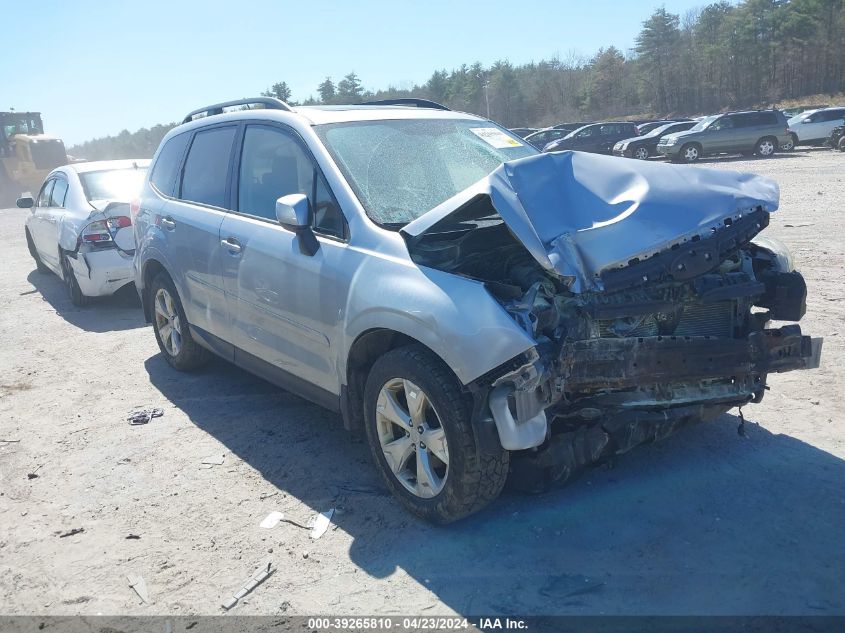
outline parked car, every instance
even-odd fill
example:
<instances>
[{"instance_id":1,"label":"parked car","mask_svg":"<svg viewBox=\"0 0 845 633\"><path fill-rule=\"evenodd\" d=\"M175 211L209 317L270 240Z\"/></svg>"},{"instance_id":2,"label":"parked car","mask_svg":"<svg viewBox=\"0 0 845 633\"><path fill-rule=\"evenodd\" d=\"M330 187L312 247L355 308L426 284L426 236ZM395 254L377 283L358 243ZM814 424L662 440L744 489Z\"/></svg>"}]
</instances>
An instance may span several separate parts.
<instances>
[{"instance_id":1,"label":"parked car","mask_svg":"<svg viewBox=\"0 0 845 633\"><path fill-rule=\"evenodd\" d=\"M548 128L528 135L524 139L537 149L542 150L545 146L554 141L565 137L569 132L569 130L552 128Z\"/></svg>"},{"instance_id":2,"label":"parked car","mask_svg":"<svg viewBox=\"0 0 845 633\"><path fill-rule=\"evenodd\" d=\"M553 126L552 125L553 129L558 129L572 131L588 124L588 122L563 122Z\"/></svg>"},{"instance_id":3,"label":"parked car","mask_svg":"<svg viewBox=\"0 0 845 633\"><path fill-rule=\"evenodd\" d=\"M840 151L845 152L845 125L834 127L828 142L829 146L834 149L838 149Z\"/></svg>"},{"instance_id":4,"label":"parked car","mask_svg":"<svg viewBox=\"0 0 845 633\"><path fill-rule=\"evenodd\" d=\"M135 247L128 204L139 192L149 161L140 159L76 163L58 168L49 173L36 198L27 196L17 199L17 207L31 209L25 223L25 235L28 247L39 272L53 272L63 279L73 305L81 306L88 304L92 297L109 295L133 281L132 262Z\"/></svg>"},{"instance_id":5,"label":"parked car","mask_svg":"<svg viewBox=\"0 0 845 633\"><path fill-rule=\"evenodd\" d=\"M339 413L347 429L363 430L387 488L412 512L435 522L448 522L473 513L497 497L513 463L560 478L590 462L764 397L768 373L818 366L821 341L803 336L797 323L769 330L767 320L798 321L804 313L806 287L784 246L760 236L778 202L777 184L755 175L685 168L570 152L544 154L485 119L420 102L420 106L291 107L269 97L207 106L190 114L163 139L133 212L137 247L134 260L136 286L164 359L177 370L196 369L213 353ZM265 107L221 112L247 104Z\"/></svg>"},{"instance_id":6,"label":"parked car","mask_svg":"<svg viewBox=\"0 0 845 633\"><path fill-rule=\"evenodd\" d=\"M657 145L660 139L667 134L684 131L689 129L695 125L694 121L668 123L652 129L644 135L632 137L618 142L613 146L613 153L618 156L633 158L644 160L657 153Z\"/></svg>"},{"instance_id":7,"label":"parked car","mask_svg":"<svg viewBox=\"0 0 845 633\"><path fill-rule=\"evenodd\" d=\"M631 122L605 122L587 125L571 132L562 139L549 144L542 148L544 152L568 150L573 150L594 153L610 154L615 143L623 139L637 136L637 129L635 124Z\"/></svg>"},{"instance_id":8,"label":"parked car","mask_svg":"<svg viewBox=\"0 0 845 633\"><path fill-rule=\"evenodd\" d=\"M520 137L524 138L528 135L538 131L538 128L533 128L523 127L521 128L511 128L510 131Z\"/></svg>"},{"instance_id":9,"label":"parked car","mask_svg":"<svg viewBox=\"0 0 845 633\"><path fill-rule=\"evenodd\" d=\"M822 104L820 105L809 105L790 108L780 109L788 119L796 116L800 114L808 111L821 109L831 107L827 104Z\"/></svg>"},{"instance_id":10,"label":"parked car","mask_svg":"<svg viewBox=\"0 0 845 633\"><path fill-rule=\"evenodd\" d=\"M694 162L707 155L731 153L754 154L763 157L770 157L781 148L791 149L791 140L784 115L778 110L732 112L708 117L701 120L689 130L665 135L658 141L657 152L675 161Z\"/></svg>"},{"instance_id":11,"label":"parked car","mask_svg":"<svg viewBox=\"0 0 845 633\"><path fill-rule=\"evenodd\" d=\"M788 122L789 131L793 146L804 145L821 145L827 142L834 128L842 124L845 119L845 107L830 107L822 109L809 111L792 118Z\"/></svg>"},{"instance_id":12,"label":"parked car","mask_svg":"<svg viewBox=\"0 0 845 633\"><path fill-rule=\"evenodd\" d=\"M658 120L654 121L650 121L636 124L638 135L644 135L654 129L665 125L671 123L676 122L673 120Z\"/></svg>"}]
</instances>

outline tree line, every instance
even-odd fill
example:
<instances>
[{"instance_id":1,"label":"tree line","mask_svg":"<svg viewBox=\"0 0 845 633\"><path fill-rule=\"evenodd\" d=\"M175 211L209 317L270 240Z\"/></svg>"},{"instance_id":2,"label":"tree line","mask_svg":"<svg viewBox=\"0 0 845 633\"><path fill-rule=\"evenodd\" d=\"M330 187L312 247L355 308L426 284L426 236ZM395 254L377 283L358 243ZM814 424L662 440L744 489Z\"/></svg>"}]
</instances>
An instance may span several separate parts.
<instances>
[{"instance_id":1,"label":"tree line","mask_svg":"<svg viewBox=\"0 0 845 633\"><path fill-rule=\"evenodd\" d=\"M735 4L722 0L680 16L659 7L642 25L634 49L624 52L613 46L600 49L587 59L575 53L520 65L502 59L487 67L478 62L449 70L435 70L426 82L405 90L390 86L374 91L365 89L360 78L353 71L336 82L328 76L316 87L316 93L296 103L287 82L277 82L262 93L298 105L359 103L366 100L413 97L429 99L459 110L487 116L506 126L544 126L563 121L591 120L632 115L664 117L701 114L741 108L768 107L778 102L811 95L845 93L845 0L742 0ZM170 124L91 141L70 149L70 153L91 159L150 156Z\"/></svg>"}]
</instances>

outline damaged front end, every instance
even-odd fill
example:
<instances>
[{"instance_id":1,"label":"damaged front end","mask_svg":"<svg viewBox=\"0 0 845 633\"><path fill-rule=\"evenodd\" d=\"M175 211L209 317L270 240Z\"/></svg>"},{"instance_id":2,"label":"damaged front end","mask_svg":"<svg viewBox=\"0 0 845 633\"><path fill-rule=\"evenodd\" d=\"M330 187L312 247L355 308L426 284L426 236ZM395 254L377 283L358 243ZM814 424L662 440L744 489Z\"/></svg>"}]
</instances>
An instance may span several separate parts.
<instances>
[{"instance_id":1,"label":"damaged front end","mask_svg":"<svg viewBox=\"0 0 845 633\"><path fill-rule=\"evenodd\" d=\"M667 435L685 424L714 418L730 409L763 399L768 374L819 367L821 340L804 336L797 324L769 327L771 321L799 321L805 313L806 285L782 244L758 234L768 225L769 214L777 208L777 188L754 176L663 166L647 168L645 176L617 159L590 157L585 165L576 153L563 160L531 158L505 165L474 189L449 212L439 209L425 226L419 221L404 234L415 263L480 280L508 313L536 342L536 348L468 385L475 395L477 424L494 428L501 446L509 450L531 450L521 455L549 479L563 479L579 467ZM567 194L539 196L531 182L544 183ZM678 190L679 177L686 191L676 205L668 204ZM598 170L585 177L586 166Z\"/></svg>"}]
</instances>

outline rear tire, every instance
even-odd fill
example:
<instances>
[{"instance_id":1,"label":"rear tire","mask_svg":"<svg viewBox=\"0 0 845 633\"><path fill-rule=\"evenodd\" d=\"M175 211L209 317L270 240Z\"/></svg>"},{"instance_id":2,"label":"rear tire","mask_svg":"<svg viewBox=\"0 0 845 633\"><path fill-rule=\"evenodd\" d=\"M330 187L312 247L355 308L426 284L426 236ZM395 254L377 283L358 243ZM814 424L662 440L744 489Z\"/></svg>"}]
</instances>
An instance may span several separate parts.
<instances>
[{"instance_id":1,"label":"rear tire","mask_svg":"<svg viewBox=\"0 0 845 633\"><path fill-rule=\"evenodd\" d=\"M454 375L443 362L422 345L415 344L389 351L375 362L367 379L364 396L365 410L365 428L373 459L388 488L409 512L433 523L446 524L475 513L498 497L508 477L509 453L501 448L494 455L482 454L478 448L471 419L471 407Z\"/></svg>"},{"instance_id":2,"label":"rear tire","mask_svg":"<svg viewBox=\"0 0 845 633\"><path fill-rule=\"evenodd\" d=\"M845 152L845 136L844 136L839 139L838 144L838 150L841 152Z\"/></svg>"},{"instance_id":3,"label":"rear tire","mask_svg":"<svg viewBox=\"0 0 845 633\"><path fill-rule=\"evenodd\" d=\"M781 146L781 150L790 152L795 150L798 143L798 138L796 134L790 133L789 135L790 139L787 143Z\"/></svg>"},{"instance_id":4,"label":"rear tire","mask_svg":"<svg viewBox=\"0 0 845 633\"><path fill-rule=\"evenodd\" d=\"M90 305L92 301L92 297L84 295L75 276L69 257L66 253L61 252L61 266L63 279L69 298L74 306L83 307Z\"/></svg>"},{"instance_id":5,"label":"rear tire","mask_svg":"<svg viewBox=\"0 0 845 633\"><path fill-rule=\"evenodd\" d=\"M764 137L757 142L754 153L758 156L764 158L770 158L776 153L778 146L777 138L769 137Z\"/></svg>"},{"instance_id":6,"label":"rear tire","mask_svg":"<svg viewBox=\"0 0 845 633\"><path fill-rule=\"evenodd\" d=\"M700 145L697 143L688 143L681 148L679 156L682 161L686 163L693 163L698 161L701 157L702 150Z\"/></svg>"},{"instance_id":7,"label":"rear tire","mask_svg":"<svg viewBox=\"0 0 845 633\"><path fill-rule=\"evenodd\" d=\"M160 350L166 361L174 368L180 371L194 370L209 361L211 353L194 341L191 335L189 324L174 284L166 273L160 272L154 279L149 289L154 334Z\"/></svg>"},{"instance_id":8,"label":"rear tire","mask_svg":"<svg viewBox=\"0 0 845 633\"><path fill-rule=\"evenodd\" d=\"M46 273L50 271L48 267L44 264L39 255L32 239L29 231L25 228L25 235L28 249L36 264L36 270L40 273Z\"/></svg>"}]
</instances>

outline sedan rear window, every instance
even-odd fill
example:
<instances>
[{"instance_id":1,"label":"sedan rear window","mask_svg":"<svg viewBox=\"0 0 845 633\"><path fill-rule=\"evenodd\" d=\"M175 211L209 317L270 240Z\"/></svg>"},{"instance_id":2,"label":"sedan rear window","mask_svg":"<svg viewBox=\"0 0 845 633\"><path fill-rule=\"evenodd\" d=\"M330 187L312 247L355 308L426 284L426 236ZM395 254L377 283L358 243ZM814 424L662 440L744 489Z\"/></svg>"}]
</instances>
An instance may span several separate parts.
<instances>
[{"instance_id":1,"label":"sedan rear window","mask_svg":"<svg viewBox=\"0 0 845 633\"><path fill-rule=\"evenodd\" d=\"M360 121L316 126L317 132L371 219L382 225L403 225L413 220L486 176L504 162L536 154L537 150L518 137L486 121L457 119L406 119L399 120Z\"/></svg>"},{"instance_id":2,"label":"sedan rear window","mask_svg":"<svg viewBox=\"0 0 845 633\"><path fill-rule=\"evenodd\" d=\"M130 168L96 171L80 173L79 175L86 198L90 201L95 200L116 200L129 201L139 193L146 173L146 168Z\"/></svg>"}]
</instances>

